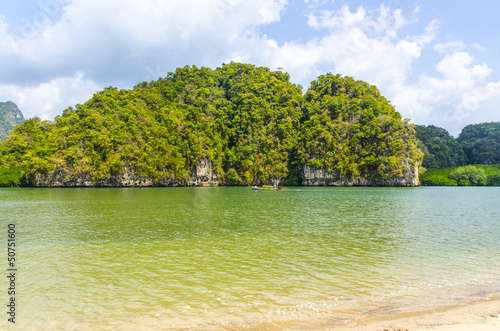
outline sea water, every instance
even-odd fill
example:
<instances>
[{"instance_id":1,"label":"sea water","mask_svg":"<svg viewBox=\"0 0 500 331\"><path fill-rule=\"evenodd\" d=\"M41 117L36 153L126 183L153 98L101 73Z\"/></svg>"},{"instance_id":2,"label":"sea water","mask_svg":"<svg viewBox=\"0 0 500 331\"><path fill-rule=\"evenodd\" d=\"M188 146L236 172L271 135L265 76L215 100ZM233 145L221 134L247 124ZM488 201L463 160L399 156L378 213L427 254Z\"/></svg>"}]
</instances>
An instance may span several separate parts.
<instances>
[{"instance_id":1,"label":"sea water","mask_svg":"<svg viewBox=\"0 0 500 331\"><path fill-rule=\"evenodd\" d=\"M156 330L313 329L318 325L334 327L354 323L358 315L374 316L429 309L500 295L500 188L480 187L362 188L288 187L281 191L253 191L247 187L189 188L46 189L24 188L0 189L0 244L5 247L2 270L7 270L7 236L9 223L16 227L16 327L28 330ZM8 278L0 282L1 303L0 326L11 325L7 320Z\"/></svg>"}]
</instances>

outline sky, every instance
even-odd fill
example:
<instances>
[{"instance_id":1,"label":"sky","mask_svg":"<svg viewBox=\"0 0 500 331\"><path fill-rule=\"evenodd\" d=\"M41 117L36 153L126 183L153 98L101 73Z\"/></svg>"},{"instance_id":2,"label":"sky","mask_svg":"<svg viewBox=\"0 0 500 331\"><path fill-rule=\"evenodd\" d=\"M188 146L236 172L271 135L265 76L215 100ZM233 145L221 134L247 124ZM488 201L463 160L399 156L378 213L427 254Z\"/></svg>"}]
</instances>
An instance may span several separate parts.
<instances>
[{"instance_id":1,"label":"sky","mask_svg":"<svg viewBox=\"0 0 500 331\"><path fill-rule=\"evenodd\" d=\"M54 0L25 0L21 2L0 0L0 101L13 101L19 106L26 118L35 116L51 120L65 109L86 102L95 93L109 86L128 89L143 81L155 80L186 65L215 68L231 61L248 63L288 72L293 83L300 84L305 90L315 78L328 72L353 77L375 85L403 116L415 124L441 126L456 137L465 125L500 120L500 38L496 35L500 30L500 1L486 0L420 0L352 1L330 0Z\"/></svg>"}]
</instances>

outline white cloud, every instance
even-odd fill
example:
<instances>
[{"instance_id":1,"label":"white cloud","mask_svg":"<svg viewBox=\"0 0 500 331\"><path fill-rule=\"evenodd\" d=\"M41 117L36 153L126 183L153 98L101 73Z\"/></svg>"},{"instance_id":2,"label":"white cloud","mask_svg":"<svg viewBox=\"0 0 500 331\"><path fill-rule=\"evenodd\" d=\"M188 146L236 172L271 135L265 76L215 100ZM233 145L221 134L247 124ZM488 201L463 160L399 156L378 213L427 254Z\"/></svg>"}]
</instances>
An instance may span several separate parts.
<instances>
[{"instance_id":1,"label":"white cloud","mask_svg":"<svg viewBox=\"0 0 500 331\"><path fill-rule=\"evenodd\" d=\"M120 0L99 1L95 0L44 0L50 6L40 7L46 18L28 24L25 33L20 36L9 35L5 20L0 16L0 99L17 102L27 117L35 115L51 118L68 106L84 102L96 91L110 85L128 89L141 80L152 80L186 64L214 67L231 60L247 62L289 72L292 80L305 86L318 75L330 71L360 79L376 85L404 116L413 119L416 123L441 125L454 132L465 123L477 119L500 120L493 105L500 97L500 83L489 82L493 70L485 64L477 63L472 51L486 51L481 45L475 44L470 47L460 40L436 44L440 23L435 20L429 22L422 30L412 35L405 32L409 26L418 23L420 11L418 7L407 15L400 9L392 9L384 5L372 10L361 7L351 10L347 5L335 10L335 2L324 0L305 0L304 9L310 12L303 22L316 32L316 36L303 42L282 40L262 34L262 27L281 21L287 0L216 0L212 1L196 0ZM439 63L423 71L428 73L410 84L416 64L425 52L440 56ZM435 70L434 77L428 70Z\"/></svg>"},{"instance_id":2,"label":"white cloud","mask_svg":"<svg viewBox=\"0 0 500 331\"><path fill-rule=\"evenodd\" d=\"M238 48L242 41L251 41L252 32L255 26L272 23L280 19L280 14L287 0L216 0L212 1L194 0L173 0L169 1L151 0L136 1L132 0L76 0L70 1L46 0L40 8L40 14L27 22L18 37L8 34L6 22L0 17L0 85L4 86L4 97L20 104L22 111L29 115L34 114L52 117L58 114L66 105L61 97L63 81L70 79L73 84L80 84L83 91L90 87L115 85L128 88L145 78L157 79L151 75L162 74L188 64L213 66L221 64L221 60ZM31 93L30 100L39 99L39 102L22 101L26 93ZM56 22L51 12L61 11L60 18ZM78 72L85 73L85 78L75 79ZM55 93L50 104L45 95ZM47 7L45 2L51 2L52 7ZM26 84L33 87L25 88Z\"/></svg>"},{"instance_id":3,"label":"white cloud","mask_svg":"<svg viewBox=\"0 0 500 331\"><path fill-rule=\"evenodd\" d=\"M308 54L306 61L307 65L314 68L327 67L332 71L364 80L383 88L386 93L394 93L399 90L411 72L414 61L420 57L423 48L434 39L436 31L436 22L431 22L425 30L419 35L398 38L399 29L415 21L414 14L409 18L405 17L400 9L392 10L382 4L377 10L368 11L361 7L352 12L347 5L336 11L319 11L308 16L308 24L318 30L322 29L329 31L326 36L318 40L314 40L306 44L298 45L292 45L296 54ZM296 66L292 68L285 67L293 73L297 70L307 72L303 69ZM306 48L308 51L300 51L299 48ZM286 45L282 48L290 48L291 45Z\"/></svg>"},{"instance_id":4,"label":"white cloud","mask_svg":"<svg viewBox=\"0 0 500 331\"><path fill-rule=\"evenodd\" d=\"M0 100L13 101L18 105L26 118L37 116L43 119L51 119L56 115L61 113L63 109L87 101L96 92L101 88L93 82L84 78L82 73L78 72L74 77L61 77L36 86L21 86L0 84Z\"/></svg>"},{"instance_id":5,"label":"white cloud","mask_svg":"<svg viewBox=\"0 0 500 331\"><path fill-rule=\"evenodd\" d=\"M469 54L465 52L456 52L451 55L446 56L437 66L436 68L438 72L442 73L445 78L452 80L458 83L469 83L474 81L483 82L491 75L492 71L486 64L469 66L473 63L473 57Z\"/></svg>"},{"instance_id":6,"label":"white cloud","mask_svg":"<svg viewBox=\"0 0 500 331\"><path fill-rule=\"evenodd\" d=\"M317 8L323 5L330 3L334 3L336 1L334 0L304 0L304 2L307 6L309 8Z\"/></svg>"},{"instance_id":7,"label":"white cloud","mask_svg":"<svg viewBox=\"0 0 500 331\"><path fill-rule=\"evenodd\" d=\"M456 51L465 49L465 44L461 41L451 41L451 42L436 44L433 49L442 54L446 54L450 52L451 51Z\"/></svg>"},{"instance_id":8,"label":"white cloud","mask_svg":"<svg viewBox=\"0 0 500 331\"><path fill-rule=\"evenodd\" d=\"M418 124L432 124L444 127L456 136L465 125L482 121L500 120L500 112L496 110L500 97L500 83L488 82L492 74L492 69L485 64L478 64L471 53L466 52L467 46L462 40L432 45L438 35L440 22L432 20L421 34L399 37L400 30L406 25L415 22L418 8L407 18L400 10L391 10L382 5L378 10L368 11L362 8L352 11L346 6L335 12L325 11L309 14L308 24L316 29L326 29L330 32L324 38L302 45L286 45L281 49L292 48L297 58L304 58L305 68L301 68L297 65L290 70L309 73L306 68L334 67L336 72L369 82L378 86L385 96L392 100L398 111ZM408 83L416 62L424 51L430 52L432 49L444 57L434 67L438 76L422 75L416 83ZM473 49L485 50L478 45L472 45Z\"/></svg>"},{"instance_id":9,"label":"white cloud","mask_svg":"<svg viewBox=\"0 0 500 331\"><path fill-rule=\"evenodd\" d=\"M480 44L479 43L475 43L471 46L474 48L482 52L486 52L488 50Z\"/></svg>"},{"instance_id":10,"label":"white cloud","mask_svg":"<svg viewBox=\"0 0 500 331\"><path fill-rule=\"evenodd\" d=\"M255 36L250 40L241 40L237 50L232 54L231 58L267 66L273 68L282 67L291 74L292 80L307 87L310 81L320 74L331 71L365 80L373 84L383 86L386 93L398 91L412 69L412 63L420 56L422 49L432 40L436 30L436 22L431 22L427 28L420 35L398 38L398 32L403 26L412 22L414 18L407 19L400 10L392 11L382 5L376 10L368 11L361 7L352 12L346 5L336 11L325 11L311 12L308 17L308 25L319 31L327 32L323 38L315 38L303 43L287 42L277 47L264 36L260 37Z\"/></svg>"},{"instance_id":11,"label":"white cloud","mask_svg":"<svg viewBox=\"0 0 500 331\"><path fill-rule=\"evenodd\" d=\"M36 72L40 83L56 76L65 76L72 75L77 71L83 71L90 78L100 83L111 81L127 80L132 76L143 76L146 71L146 65L153 66L158 63L148 63L153 54L178 66L194 63L201 64L221 64L218 60L221 54L231 49L233 44L256 25L278 21L286 0L258 0L250 2L239 0L217 0L213 1L191 0L162 1L156 0L111 0L107 1L89 0L74 0L64 7L64 12L58 22L40 25L29 34L13 43L7 38L2 38L2 51L0 55L0 79L4 82L14 80L20 71L29 71Z\"/></svg>"},{"instance_id":12,"label":"white cloud","mask_svg":"<svg viewBox=\"0 0 500 331\"><path fill-rule=\"evenodd\" d=\"M458 135L465 125L487 121L500 120L500 113L496 110L500 97L500 82L487 82L493 71L485 64L479 65L473 64L474 60L470 53L456 52L446 56L437 64L436 69L442 77L430 77L422 74L417 84L405 86L394 96L394 103L399 110L411 118L418 124L432 124L446 128L454 135Z\"/></svg>"},{"instance_id":13,"label":"white cloud","mask_svg":"<svg viewBox=\"0 0 500 331\"><path fill-rule=\"evenodd\" d=\"M344 5L341 9L336 11L324 10L321 11L317 14L310 14L308 18L308 24L313 27L318 29L321 28L325 28L334 29L338 28L345 29L354 26L358 26L364 23L366 12L363 7L359 7L356 12L351 12L348 6Z\"/></svg>"}]
</instances>

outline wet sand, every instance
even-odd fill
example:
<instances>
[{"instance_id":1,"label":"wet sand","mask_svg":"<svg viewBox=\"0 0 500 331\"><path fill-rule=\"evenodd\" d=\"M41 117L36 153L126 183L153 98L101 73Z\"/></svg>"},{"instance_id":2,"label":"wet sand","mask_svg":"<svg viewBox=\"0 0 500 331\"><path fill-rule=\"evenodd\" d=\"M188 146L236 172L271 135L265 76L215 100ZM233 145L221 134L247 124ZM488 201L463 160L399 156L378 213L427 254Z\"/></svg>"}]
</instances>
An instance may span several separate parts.
<instances>
[{"instance_id":1,"label":"wet sand","mask_svg":"<svg viewBox=\"0 0 500 331\"><path fill-rule=\"evenodd\" d=\"M446 307L434 310L402 313L397 315L372 317L364 316L358 318L343 326L328 327L327 325L316 330L350 330L401 331L406 330L410 331L419 330L460 331L487 331L500 330L500 296L489 300L472 302L465 305L450 307Z\"/></svg>"},{"instance_id":2,"label":"wet sand","mask_svg":"<svg viewBox=\"0 0 500 331\"><path fill-rule=\"evenodd\" d=\"M258 331L262 330L273 331L322 331L337 330L342 331L346 330L367 331L414 331L427 330L448 331L500 331L500 296L478 299L474 301L463 301L455 305L426 310L399 312L391 315L387 310L373 310L363 313L351 311L342 313L335 317L316 321L299 320L259 322L253 322L245 325L228 323L224 328L208 328L202 330L245 330Z\"/></svg>"}]
</instances>

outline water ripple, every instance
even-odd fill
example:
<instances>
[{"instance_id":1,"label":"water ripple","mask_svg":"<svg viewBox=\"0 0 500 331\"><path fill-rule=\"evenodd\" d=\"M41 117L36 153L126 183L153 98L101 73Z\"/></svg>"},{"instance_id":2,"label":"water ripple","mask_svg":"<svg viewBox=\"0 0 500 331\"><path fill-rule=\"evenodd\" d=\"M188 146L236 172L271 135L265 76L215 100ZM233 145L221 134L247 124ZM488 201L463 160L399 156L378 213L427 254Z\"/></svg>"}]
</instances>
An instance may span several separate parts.
<instances>
[{"instance_id":1,"label":"water ripple","mask_svg":"<svg viewBox=\"0 0 500 331\"><path fill-rule=\"evenodd\" d=\"M323 320L344 323L360 312L374 314L411 308L500 292L500 248L497 243L500 235L499 207L500 188L453 188L390 189L376 188L300 188L278 192L256 192L243 188L157 188L151 189L0 190L2 197L2 225L15 219L19 228L20 290L22 294L23 320L26 329L93 330L203 329L210 330L254 328L274 326L283 328L292 322Z\"/></svg>"}]
</instances>

